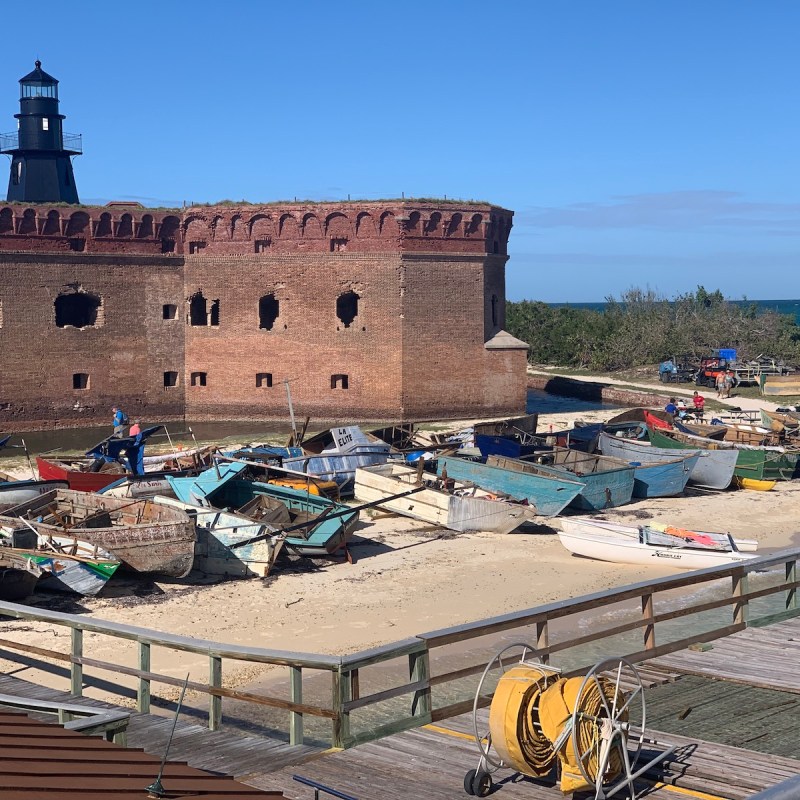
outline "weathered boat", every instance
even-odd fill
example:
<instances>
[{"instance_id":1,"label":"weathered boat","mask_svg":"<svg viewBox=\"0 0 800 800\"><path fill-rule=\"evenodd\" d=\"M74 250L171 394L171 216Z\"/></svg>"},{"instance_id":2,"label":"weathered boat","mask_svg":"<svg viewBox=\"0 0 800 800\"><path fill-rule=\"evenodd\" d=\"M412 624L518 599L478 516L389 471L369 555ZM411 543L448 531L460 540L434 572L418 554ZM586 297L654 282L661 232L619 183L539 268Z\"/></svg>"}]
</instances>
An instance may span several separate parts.
<instances>
[{"instance_id":1,"label":"weathered boat","mask_svg":"<svg viewBox=\"0 0 800 800\"><path fill-rule=\"evenodd\" d=\"M677 452L684 454L694 453L699 456L689 475L688 484L720 490L728 488L732 480L737 458L735 451L721 450L708 450L697 447L693 450L676 451L676 449L657 447L647 442L612 436L604 433L598 438L598 449L602 454L645 464L674 459Z\"/></svg>"},{"instance_id":2,"label":"weathered boat","mask_svg":"<svg viewBox=\"0 0 800 800\"><path fill-rule=\"evenodd\" d=\"M57 536L40 534L25 521L18 518L14 522L24 526L13 530L0 527L0 544L29 559L42 570L39 586L47 590L74 592L87 596L94 596L101 590L120 566L120 562L102 548L71 536Z\"/></svg>"},{"instance_id":3,"label":"weathered boat","mask_svg":"<svg viewBox=\"0 0 800 800\"><path fill-rule=\"evenodd\" d=\"M195 534L193 521L182 511L156 504L150 500L126 500L70 490L58 489L6 510L0 516L0 526L7 528L18 528L20 518L42 536L61 537L75 537L104 549L130 569L138 572L155 573L172 577L184 577L191 571L194 553Z\"/></svg>"},{"instance_id":4,"label":"weathered boat","mask_svg":"<svg viewBox=\"0 0 800 800\"><path fill-rule=\"evenodd\" d=\"M677 431L665 431L650 429L650 439L654 446L676 449L685 449L702 448L710 450L724 450L736 452L737 457L734 476L759 480L791 480L796 474L798 463L798 455L781 447L760 447L732 442L713 440Z\"/></svg>"},{"instance_id":5,"label":"weathered boat","mask_svg":"<svg viewBox=\"0 0 800 800\"><path fill-rule=\"evenodd\" d=\"M354 477L356 468L386 463L393 455L402 458L388 443L375 436L366 433L356 425L328 429L302 442L302 456L285 458L282 466L295 472L306 473L323 479L336 481L341 497L352 497L354 490Z\"/></svg>"},{"instance_id":6,"label":"weathered boat","mask_svg":"<svg viewBox=\"0 0 800 800\"><path fill-rule=\"evenodd\" d=\"M202 574L247 577L267 577L276 561L285 541L285 535L277 533L274 525L255 522L244 515L190 503L167 497L159 497L155 502L183 510L194 520L197 538L195 548L194 569Z\"/></svg>"},{"instance_id":7,"label":"weathered boat","mask_svg":"<svg viewBox=\"0 0 800 800\"><path fill-rule=\"evenodd\" d=\"M0 482L0 509L10 507L25 502L50 491L61 488L68 488L67 482L58 480L12 480Z\"/></svg>"},{"instance_id":8,"label":"weathered boat","mask_svg":"<svg viewBox=\"0 0 800 800\"><path fill-rule=\"evenodd\" d=\"M337 501L341 498L339 484L332 480L327 480L317 476L293 470L271 463L271 457L264 458L256 448L252 449L247 448L234 451L228 451L215 457L216 462L220 464L228 462L245 464L250 479L258 482L290 487L301 491L326 497Z\"/></svg>"},{"instance_id":9,"label":"weathered boat","mask_svg":"<svg viewBox=\"0 0 800 800\"><path fill-rule=\"evenodd\" d=\"M231 462L219 464L194 478L169 478L175 497L185 502L233 511L248 518L254 523L271 525L278 532L286 532L284 547L302 556L329 556L343 548L349 540L358 520L359 512L325 497L287 487L253 481L247 464Z\"/></svg>"},{"instance_id":10,"label":"weathered boat","mask_svg":"<svg viewBox=\"0 0 800 800\"><path fill-rule=\"evenodd\" d=\"M480 451L481 457L485 458L491 454L499 454L511 457L518 457L536 452L540 448L540 443L536 436L538 424L538 414L530 414L523 417L512 418L490 422L477 423L473 426L472 437L472 443Z\"/></svg>"},{"instance_id":11,"label":"weathered boat","mask_svg":"<svg viewBox=\"0 0 800 800\"><path fill-rule=\"evenodd\" d=\"M15 552L7 548L0 548L0 599L13 602L26 599L34 592L42 572L38 565L24 554Z\"/></svg>"},{"instance_id":12,"label":"weathered boat","mask_svg":"<svg viewBox=\"0 0 800 800\"><path fill-rule=\"evenodd\" d=\"M566 526L557 534L563 546L573 554L604 561L642 565L665 565L679 569L688 570L727 565L749 560L757 556L752 553L744 553L737 550L730 536L726 537L728 543L708 537L706 541L698 539L686 539L666 533L643 527L636 538L606 530L583 531L569 528L572 520L565 518Z\"/></svg>"},{"instance_id":13,"label":"weathered boat","mask_svg":"<svg viewBox=\"0 0 800 800\"><path fill-rule=\"evenodd\" d=\"M584 484L575 479L570 480L550 475L538 475L510 470L480 462L471 461L456 457L440 457L437 461L437 474L441 477L447 477L474 484L483 489L521 499L527 499L540 515L550 517L558 514L584 489Z\"/></svg>"},{"instance_id":14,"label":"weathered boat","mask_svg":"<svg viewBox=\"0 0 800 800\"><path fill-rule=\"evenodd\" d=\"M518 502L506 496L502 498L472 484L450 478L445 480L402 464L390 463L357 469L355 478L356 498L365 503L386 500L380 507L409 517L460 532L482 531L509 533L537 516L535 507ZM394 496L423 485L422 490L406 497Z\"/></svg>"},{"instance_id":15,"label":"weathered boat","mask_svg":"<svg viewBox=\"0 0 800 800\"><path fill-rule=\"evenodd\" d=\"M584 453L576 450L554 447L549 450L523 459L516 459L490 455L486 462L490 465L530 474L553 475L566 480L576 480L584 484L582 491L569 504L571 508L593 511L622 505L631 501L634 487L634 468L624 461L611 457Z\"/></svg>"}]
</instances>

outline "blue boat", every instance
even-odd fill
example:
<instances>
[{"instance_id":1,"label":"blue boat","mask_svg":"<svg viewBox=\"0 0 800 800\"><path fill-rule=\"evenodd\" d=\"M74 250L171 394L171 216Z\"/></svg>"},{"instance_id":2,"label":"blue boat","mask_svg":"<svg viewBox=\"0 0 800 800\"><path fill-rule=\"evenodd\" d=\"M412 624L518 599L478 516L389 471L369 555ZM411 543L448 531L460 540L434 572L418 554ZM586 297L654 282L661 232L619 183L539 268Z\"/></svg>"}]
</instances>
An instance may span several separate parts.
<instances>
[{"instance_id":1,"label":"blue boat","mask_svg":"<svg viewBox=\"0 0 800 800\"><path fill-rule=\"evenodd\" d=\"M667 461L645 463L629 461L630 465L635 467L633 496L640 498L668 497L682 494L692 472L700 457L699 453L694 453L688 456Z\"/></svg>"},{"instance_id":2,"label":"blue boat","mask_svg":"<svg viewBox=\"0 0 800 800\"><path fill-rule=\"evenodd\" d=\"M249 518L255 523L271 525L277 533L288 528L284 546L290 551L305 556L329 556L346 545L358 520L358 512L324 497L288 487L247 480L247 463L222 463L192 478L167 478L176 497L183 502L229 510Z\"/></svg>"},{"instance_id":3,"label":"blue boat","mask_svg":"<svg viewBox=\"0 0 800 800\"><path fill-rule=\"evenodd\" d=\"M571 449L554 447L549 450L538 453L525 459L516 459L490 455L486 462L491 465L535 475L549 475L585 484L582 492L571 501L568 507L588 511L597 511L626 504L631 501L634 487L634 467L619 459L585 453Z\"/></svg>"},{"instance_id":4,"label":"blue boat","mask_svg":"<svg viewBox=\"0 0 800 800\"><path fill-rule=\"evenodd\" d=\"M439 457L437 465L437 472L440 477L444 475L459 481L467 481L489 491L501 493L520 500L525 499L535 507L537 514L548 517L556 516L576 497L580 494L585 485L574 478L570 480L550 475L540 475L517 471L456 457Z\"/></svg>"}]
</instances>

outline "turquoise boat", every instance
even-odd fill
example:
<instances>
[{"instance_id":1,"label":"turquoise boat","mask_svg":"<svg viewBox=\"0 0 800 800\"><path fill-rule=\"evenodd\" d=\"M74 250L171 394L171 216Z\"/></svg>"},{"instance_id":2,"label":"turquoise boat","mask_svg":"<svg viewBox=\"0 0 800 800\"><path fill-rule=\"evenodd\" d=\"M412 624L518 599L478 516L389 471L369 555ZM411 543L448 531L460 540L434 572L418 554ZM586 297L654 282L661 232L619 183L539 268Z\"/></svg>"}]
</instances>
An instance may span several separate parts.
<instances>
[{"instance_id":1,"label":"turquoise boat","mask_svg":"<svg viewBox=\"0 0 800 800\"><path fill-rule=\"evenodd\" d=\"M635 475L635 468L622 460L605 456L600 456L566 448L554 447L550 450L525 459L516 459L499 456L489 456L487 464L494 466L534 475L546 475L583 483L585 488L570 502L569 507L587 511L597 511L630 503L633 495Z\"/></svg>"},{"instance_id":2,"label":"turquoise boat","mask_svg":"<svg viewBox=\"0 0 800 800\"><path fill-rule=\"evenodd\" d=\"M298 555L314 557L331 555L346 545L358 520L358 512L341 503L297 489L250 480L247 463L222 463L192 478L169 478L169 482L177 498L183 502L213 507L222 510L229 510L249 518L255 523L271 525L277 533L287 529L284 547Z\"/></svg>"},{"instance_id":3,"label":"turquoise boat","mask_svg":"<svg viewBox=\"0 0 800 800\"><path fill-rule=\"evenodd\" d=\"M520 500L525 499L535 507L538 514L548 517L556 516L581 493L586 485L573 478L567 479L551 475L543 475L517 471L489 464L453 457L440 457L437 464L437 472L440 477L446 472L447 477L472 483L486 490L501 493Z\"/></svg>"},{"instance_id":4,"label":"turquoise boat","mask_svg":"<svg viewBox=\"0 0 800 800\"><path fill-rule=\"evenodd\" d=\"M627 462L635 467L633 496L639 498L669 497L682 494L692 472L700 457L699 452L667 461L644 463L631 461Z\"/></svg>"}]
</instances>

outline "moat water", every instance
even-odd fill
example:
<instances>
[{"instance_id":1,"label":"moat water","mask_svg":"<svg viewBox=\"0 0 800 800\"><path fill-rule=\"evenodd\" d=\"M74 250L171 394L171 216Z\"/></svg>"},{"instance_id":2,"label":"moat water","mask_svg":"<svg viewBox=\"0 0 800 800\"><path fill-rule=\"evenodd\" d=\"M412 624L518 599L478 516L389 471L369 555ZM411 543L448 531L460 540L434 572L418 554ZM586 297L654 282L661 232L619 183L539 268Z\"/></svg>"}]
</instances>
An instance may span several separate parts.
<instances>
[{"instance_id":1,"label":"moat water","mask_svg":"<svg viewBox=\"0 0 800 800\"><path fill-rule=\"evenodd\" d=\"M207 422L181 421L166 423L169 438L163 431L150 440L160 445L171 442L185 446L193 445L193 438L200 442L207 441L224 441L229 438L231 442L252 441L278 441L287 439L291 431L287 413L287 421L263 423L258 421L228 422ZM47 452L64 453L84 452L111 433L111 427L102 427L95 427L22 432L15 434L11 442L13 446L0 450L0 457L20 457L23 453L21 445L23 441L30 454L37 454ZM614 406L576 398L550 394L542 390L529 389L526 409L527 413L542 413L577 412L614 407ZM459 421L453 420L452 427L458 429ZM141 427L159 423L147 421Z\"/></svg>"}]
</instances>

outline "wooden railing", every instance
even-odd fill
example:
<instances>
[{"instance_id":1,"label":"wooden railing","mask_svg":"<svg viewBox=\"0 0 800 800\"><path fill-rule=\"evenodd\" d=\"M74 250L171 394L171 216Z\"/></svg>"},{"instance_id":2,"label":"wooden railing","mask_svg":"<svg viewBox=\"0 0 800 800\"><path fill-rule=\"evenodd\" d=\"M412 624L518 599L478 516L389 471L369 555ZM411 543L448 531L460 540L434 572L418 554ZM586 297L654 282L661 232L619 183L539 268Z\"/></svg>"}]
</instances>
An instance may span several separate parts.
<instances>
[{"instance_id":1,"label":"wooden railing","mask_svg":"<svg viewBox=\"0 0 800 800\"><path fill-rule=\"evenodd\" d=\"M16 652L69 665L71 694L81 696L84 686L84 667L136 679L136 710L149 712L152 683L183 687L181 679L151 671L151 652L154 647L199 654L208 659L208 682L188 681L187 689L209 696L208 727L213 730L221 727L223 698L287 712L287 728L290 744L302 744L307 737L305 718L329 720L331 745L345 748L472 710L475 687L466 698L464 685L484 671L488 658L497 648L497 638L513 631L535 648L537 658L547 664L555 654L567 663L566 674L579 674L597 661L598 654L642 661L729 635L747 627L764 625L799 615L797 568L800 550L794 549L728 566L699 570L540 606L476 622L422 634L381 647L341 657L254 648L178 636L142 628L0 602L0 614L13 618L41 621L71 629L71 645L69 654L0 638L0 651L12 661ZM289 700L223 687L223 662L239 661L288 668ZM84 654L84 635L88 632L137 642L137 668L93 659ZM303 702L304 688L310 675L330 673L331 704ZM752 614L755 601L769 599L780 608ZM552 630L559 625L590 623L590 632ZM457 659L471 662L454 669L446 662ZM374 688L362 693L365 674ZM705 628L687 634L702 619ZM717 614L709 624L708 614Z\"/></svg>"}]
</instances>

